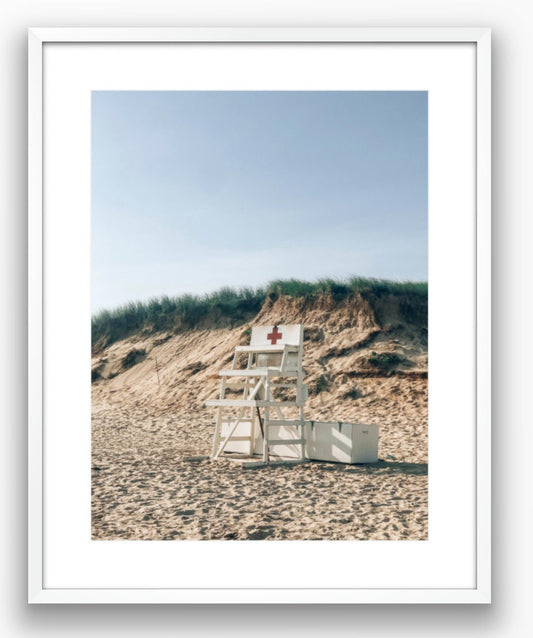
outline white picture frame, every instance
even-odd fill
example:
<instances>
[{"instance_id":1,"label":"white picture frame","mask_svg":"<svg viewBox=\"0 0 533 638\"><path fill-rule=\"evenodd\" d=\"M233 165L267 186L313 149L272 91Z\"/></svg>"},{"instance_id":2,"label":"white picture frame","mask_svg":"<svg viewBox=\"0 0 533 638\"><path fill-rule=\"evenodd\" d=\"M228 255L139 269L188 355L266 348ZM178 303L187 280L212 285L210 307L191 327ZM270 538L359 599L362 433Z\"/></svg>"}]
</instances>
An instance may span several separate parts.
<instances>
[{"instance_id":1,"label":"white picture frame","mask_svg":"<svg viewBox=\"0 0 533 638\"><path fill-rule=\"evenodd\" d=\"M490 340L490 145L491 35L489 29L455 28L49 28L29 30L29 367L29 512L28 549L29 553L28 598L30 603L429 603L490 603L491 584L491 536L490 439L491 435ZM346 50L361 45L377 45L385 66L394 46L415 46L417 58L423 59L423 47L439 47L442 67L425 69L425 73L446 76L447 49L460 45L469 48L474 71L464 85L471 84L474 108L470 141L475 164L466 180L464 199L473 201L469 217L473 242L468 238L454 250L453 262L461 263L474 285L463 292L472 305L464 342L471 348L465 356L472 366L465 365L472 409L468 427L472 435L472 453L465 463L471 480L471 528L465 556L472 565L472 576L468 581L454 578L453 568L434 583L416 586L391 576L392 587L372 580L351 583L349 578L339 587L330 579L311 587L284 585L285 575L265 586L215 586L207 580L178 586L143 575L142 560L138 579L133 586L112 586L89 574L82 547L91 542L89 531L82 544L65 547L65 555L79 559L79 568L72 569L70 579L48 578L55 559L49 543L61 545L61 538L54 539L54 511L68 506L54 490L72 466L60 466L69 442L58 443L59 437L53 433L54 407L48 396L58 369L51 365L47 341L54 305L62 303L47 258L65 238L53 222L54 202L47 198L56 191L46 183L52 173L50 162L63 163L65 192L82 185L77 197L87 197L86 182L76 182L80 174L87 181L88 146L77 147L85 165L81 166L75 159L56 156L48 151L63 147L47 130L45 102L59 90L56 77L45 54L60 45L77 46L79 51L93 46L122 48L126 65L130 64L133 78L144 74L139 65L139 47L155 44L167 46L194 45L194 52L207 50L213 44L245 47L255 44L289 45L305 57L312 46L316 58L327 45L342 45ZM72 66L80 63L70 60L64 63L74 72L70 78L63 78L76 92L76 82L94 82L89 69ZM73 268L70 302L84 315L84 285L76 286L77 268ZM60 258L78 260L83 271L88 273L87 252L77 250L75 237L72 248L77 254L66 252ZM108 561L122 551L118 544L98 542ZM436 280L447 265L442 257L430 270L430 300L433 293L432 272ZM163 69L145 88L162 87L171 70ZM438 395L439 381L449 370L433 374L430 342L430 381ZM79 441L73 441L73 449L89 450L90 434L84 430ZM438 511L438 488L430 489L430 511ZM86 499L87 493L76 491L76 481L72 481L71 494L74 501ZM440 174L430 172L430 207L440 207L432 199L431 191ZM197 88L210 89L200 71L189 82L198 82ZM252 90L261 84L262 67L249 81ZM369 547L369 552L387 553L382 563L392 560L383 542L381 548ZM341 556L324 544L323 561ZM147 542L130 542L131 549L141 555ZM90 315L86 315L87 325L71 336L74 344L87 328ZM380 87L380 75L366 77L371 86ZM349 69L344 69L343 88L351 84ZM88 88L107 88L114 85L106 80ZM430 240L430 253L441 254L439 246ZM461 273L451 268L450 280L459 281ZM430 155L430 168L438 164L438 155ZM87 217L81 214L81 228L86 231ZM446 549L453 555L454 546L452 539ZM454 237L452 227L442 242ZM442 552L446 538L434 552ZM438 360L439 344L434 341L435 351ZM100 47L99 51L105 60L106 50ZM73 119L79 116L75 109L70 113ZM131 78L131 88L139 88ZM52 465L50 453L57 455Z\"/></svg>"}]
</instances>

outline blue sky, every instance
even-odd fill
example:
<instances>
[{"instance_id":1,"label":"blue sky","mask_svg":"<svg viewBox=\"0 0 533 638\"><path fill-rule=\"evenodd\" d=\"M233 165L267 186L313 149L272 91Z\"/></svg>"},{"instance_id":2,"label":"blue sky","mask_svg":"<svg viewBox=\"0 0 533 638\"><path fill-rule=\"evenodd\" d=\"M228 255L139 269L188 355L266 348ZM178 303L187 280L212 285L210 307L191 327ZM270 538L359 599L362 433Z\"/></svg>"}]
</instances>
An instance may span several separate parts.
<instances>
[{"instance_id":1,"label":"blue sky","mask_svg":"<svg viewBox=\"0 0 533 638\"><path fill-rule=\"evenodd\" d=\"M128 92L99 91L92 94L92 209L91 228L92 312L161 295L201 294L226 286L259 286L273 279L294 277L311 280L325 276L341 278L353 275L418 281L427 279L427 92Z\"/></svg>"}]
</instances>

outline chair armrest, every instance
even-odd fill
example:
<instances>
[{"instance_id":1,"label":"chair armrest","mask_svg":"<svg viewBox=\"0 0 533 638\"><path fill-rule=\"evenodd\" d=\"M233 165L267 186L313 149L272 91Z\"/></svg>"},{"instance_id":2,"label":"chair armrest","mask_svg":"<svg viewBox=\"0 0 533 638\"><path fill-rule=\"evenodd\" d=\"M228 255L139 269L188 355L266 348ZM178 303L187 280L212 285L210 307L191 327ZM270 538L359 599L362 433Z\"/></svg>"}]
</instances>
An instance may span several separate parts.
<instances>
[{"instance_id":1,"label":"chair armrest","mask_svg":"<svg viewBox=\"0 0 533 638\"><path fill-rule=\"evenodd\" d=\"M268 353L281 353L285 351L290 352L298 352L298 346L290 345L262 345L264 346L257 345L249 346L237 346L236 349L237 352L245 352Z\"/></svg>"}]
</instances>

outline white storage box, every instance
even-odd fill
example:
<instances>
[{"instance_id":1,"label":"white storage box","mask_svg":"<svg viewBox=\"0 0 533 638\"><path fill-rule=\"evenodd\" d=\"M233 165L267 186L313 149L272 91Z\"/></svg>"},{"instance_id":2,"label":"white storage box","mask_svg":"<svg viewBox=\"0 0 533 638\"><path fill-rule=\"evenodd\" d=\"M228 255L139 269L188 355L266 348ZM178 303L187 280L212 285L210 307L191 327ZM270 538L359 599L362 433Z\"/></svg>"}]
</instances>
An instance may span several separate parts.
<instances>
[{"instance_id":1,"label":"white storage box","mask_svg":"<svg viewBox=\"0 0 533 638\"><path fill-rule=\"evenodd\" d=\"M370 424L361 424L342 422L305 421L306 454L307 458L314 460L352 464L359 463L375 463L378 459L378 426ZM269 430L269 438L274 439L299 439L300 427L288 426L278 426L270 425ZM288 458L300 458L300 445L296 444L278 445L271 447L270 455ZM250 441L230 440L225 447L225 452L246 454L250 453ZM240 423L233 434L234 437L250 437L251 421ZM256 423L256 437L252 455L261 455L263 444L261 433ZM221 433L222 439L227 435L235 422L222 422Z\"/></svg>"},{"instance_id":2,"label":"white storage box","mask_svg":"<svg viewBox=\"0 0 533 638\"><path fill-rule=\"evenodd\" d=\"M378 426L362 424L339 422L316 422L306 422L305 430L307 455L309 459L352 464L357 463L373 463L378 461Z\"/></svg>"}]
</instances>

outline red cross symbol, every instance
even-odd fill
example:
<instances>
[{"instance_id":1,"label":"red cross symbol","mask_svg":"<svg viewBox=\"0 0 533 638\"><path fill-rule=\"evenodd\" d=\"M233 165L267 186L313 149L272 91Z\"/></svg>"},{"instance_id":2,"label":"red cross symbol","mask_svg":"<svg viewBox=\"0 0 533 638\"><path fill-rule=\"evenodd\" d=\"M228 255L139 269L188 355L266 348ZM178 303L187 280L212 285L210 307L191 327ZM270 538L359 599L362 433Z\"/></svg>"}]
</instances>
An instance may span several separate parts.
<instances>
[{"instance_id":1,"label":"red cross symbol","mask_svg":"<svg viewBox=\"0 0 533 638\"><path fill-rule=\"evenodd\" d=\"M270 340L272 345L276 345L277 341L282 339L283 335L283 334L279 332L277 326L274 326L273 331L274 332L267 334L267 339Z\"/></svg>"}]
</instances>

